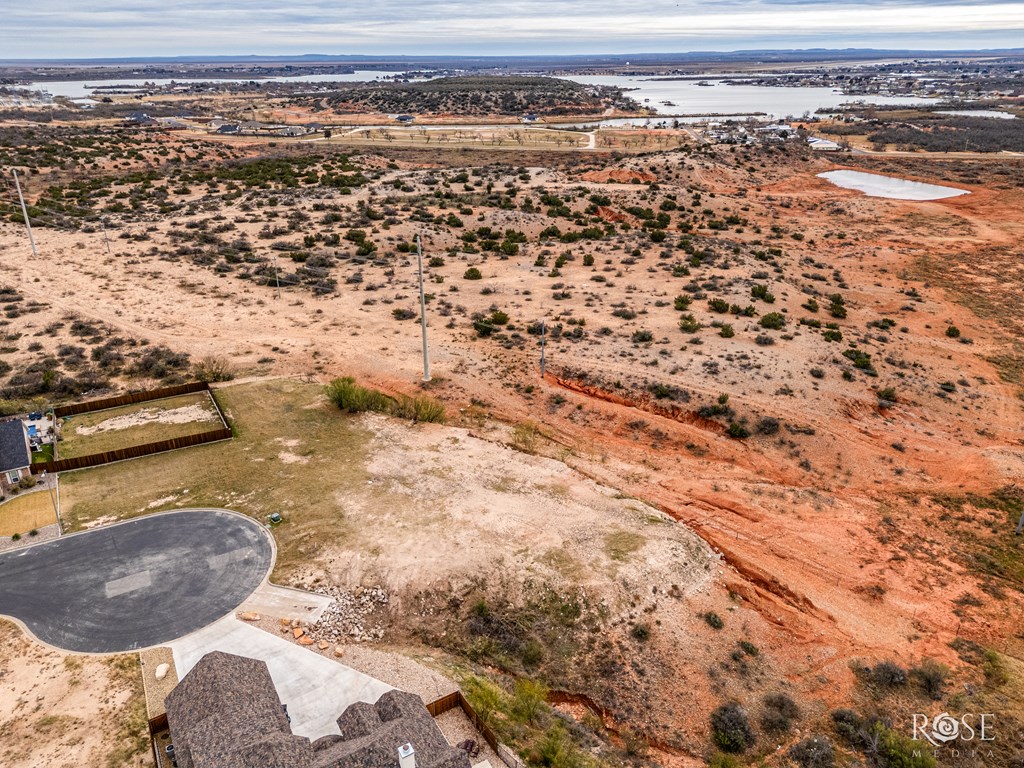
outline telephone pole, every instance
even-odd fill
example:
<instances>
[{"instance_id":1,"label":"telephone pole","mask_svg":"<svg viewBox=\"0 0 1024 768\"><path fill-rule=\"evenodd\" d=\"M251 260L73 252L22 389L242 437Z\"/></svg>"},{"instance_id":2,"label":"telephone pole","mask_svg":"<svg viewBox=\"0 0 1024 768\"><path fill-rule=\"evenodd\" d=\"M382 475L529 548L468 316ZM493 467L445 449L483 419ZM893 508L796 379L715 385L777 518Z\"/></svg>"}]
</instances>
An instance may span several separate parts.
<instances>
[{"instance_id":1,"label":"telephone pole","mask_svg":"<svg viewBox=\"0 0 1024 768\"><path fill-rule=\"evenodd\" d=\"M422 340L423 356L423 383L431 381L428 346L427 327L427 322L425 308L425 296L423 274L422 251L421 235L417 232L416 239L418 266L421 313Z\"/></svg>"},{"instance_id":2,"label":"telephone pole","mask_svg":"<svg viewBox=\"0 0 1024 768\"><path fill-rule=\"evenodd\" d=\"M541 340L540 344L541 348L540 365L540 374L543 381L545 375L546 361L545 349L546 345L546 322L543 318L541 321Z\"/></svg>"},{"instance_id":3,"label":"telephone pole","mask_svg":"<svg viewBox=\"0 0 1024 768\"><path fill-rule=\"evenodd\" d=\"M276 294L276 298L279 299L281 298L281 293L280 286L278 264L278 260L275 252L274 259L274 270L275 274Z\"/></svg>"},{"instance_id":4,"label":"telephone pole","mask_svg":"<svg viewBox=\"0 0 1024 768\"><path fill-rule=\"evenodd\" d=\"M109 257L110 253L110 245L106 227L105 222L102 220L100 221L106 248L106 252Z\"/></svg>"},{"instance_id":5,"label":"telephone pole","mask_svg":"<svg viewBox=\"0 0 1024 768\"><path fill-rule=\"evenodd\" d=\"M34 258L38 255L25 201L22 192L18 176L16 169L12 169L13 176L15 183L21 206Z\"/></svg>"}]
</instances>

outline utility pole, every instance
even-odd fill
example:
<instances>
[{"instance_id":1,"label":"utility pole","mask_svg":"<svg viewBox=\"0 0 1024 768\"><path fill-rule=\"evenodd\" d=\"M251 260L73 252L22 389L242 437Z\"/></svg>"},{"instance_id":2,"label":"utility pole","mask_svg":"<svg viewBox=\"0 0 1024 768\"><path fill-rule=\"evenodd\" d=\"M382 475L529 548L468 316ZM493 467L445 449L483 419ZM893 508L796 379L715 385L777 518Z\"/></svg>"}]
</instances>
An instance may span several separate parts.
<instances>
[{"instance_id":1,"label":"utility pole","mask_svg":"<svg viewBox=\"0 0 1024 768\"><path fill-rule=\"evenodd\" d=\"M427 327L427 322L425 308L425 296L423 275L422 248L421 236L418 232L416 237L421 311L422 342L423 354L423 383L431 381L428 346Z\"/></svg>"},{"instance_id":2,"label":"utility pole","mask_svg":"<svg viewBox=\"0 0 1024 768\"><path fill-rule=\"evenodd\" d=\"M541 377L543 381L545 375L546 361L545 351L546 343L546 322L543 318L541 321L541 342L540 371Z\"/></svg>"},{"instance_id":3,"label":"utility pole","mask_svg":"<svg viewBox=\"0 0 1024 768\"><path fill-rule=\"evenodd\" d=\"M111 254L109 240L105 224L105 223L102 219L100 221L106 248L106 252L108 256Z\"/></svg>"},{"instance_id":4,"label":"utility pole","mask_svg":"<svg viewBox=\"0 0 1024 768\"><path fill-rule=\"evenodd\" d=\"M279 299L281 298L281 293L280 286L278 265L278 261L276 253L274 255L274 270L275 274L276 294L276 298Z\"/></svg>"},{"instance_id":5,"label":"utility pole","mask_svg":"<svg viewBox=\"0 0 1024 768\"><path fill-rule=\"evenodd\" d=\"M12 169L13 176L15 183L21 206L34 258L38 255L25 201L22 192L18 176L16 169Z\"/></svg>"}]
</instances>

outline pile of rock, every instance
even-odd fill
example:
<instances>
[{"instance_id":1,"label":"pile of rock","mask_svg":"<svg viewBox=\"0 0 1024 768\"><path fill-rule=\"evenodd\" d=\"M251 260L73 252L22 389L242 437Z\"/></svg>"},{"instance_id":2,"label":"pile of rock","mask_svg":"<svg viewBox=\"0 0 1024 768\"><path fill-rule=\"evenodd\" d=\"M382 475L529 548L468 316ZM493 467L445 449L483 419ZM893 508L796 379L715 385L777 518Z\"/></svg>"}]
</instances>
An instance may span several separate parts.
<instances>
[{"instance_id":1,"label":"pile of rock","mask_svg":"<svg viewBox=\"0 0 1024 768\"><path fill-rule=\"evenodd\" d=\"M383 587L359 588L349 591L336 587L320 587L315 592L332 598L332 602L323 613L318 621L304 628L305 634L314 641L333 643L348 639L358 642L378 640L383 639L384 629L381 623L382 615L389 603L389 595Z\"/></svg>"}]
</instances>

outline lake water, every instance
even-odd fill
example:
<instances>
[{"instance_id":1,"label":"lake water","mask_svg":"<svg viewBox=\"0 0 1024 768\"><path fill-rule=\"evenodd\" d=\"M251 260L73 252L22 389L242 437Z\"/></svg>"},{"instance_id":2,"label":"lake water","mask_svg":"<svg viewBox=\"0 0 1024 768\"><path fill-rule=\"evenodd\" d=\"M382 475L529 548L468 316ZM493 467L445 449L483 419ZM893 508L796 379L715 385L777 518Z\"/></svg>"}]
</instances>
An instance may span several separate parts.
<instances>
[{"instance_id":1,"label":"lake water","mask_svg":"<svg viewBox=\"0 0 1024 768\"><path fill-rule=\"evenodd\" d=\"M932 103L936 99L875 96L849 96L825 87L806 88L773 86L728 85L719 80L700 81L712 84L703 86L694 80L661 80L649 78L618 76L569 76L564 78L584 84L618 86L629 90L627 94L646 107L655 110L661 115L693 116L702 115L723 115L743 117L757 112L779 118L813 113L820 108L828 109L859 101L883 105L907 106ZM79 99L89 96L97 86L112 85L140 88L147 84L147 79L127 78L111 80L35 82L26 87L32 90L44 90L53 95ZM252 81L291 83L347 82L370 81L386 76L405 73L374 70L360 70L349 74L320 74L289 77L222 79L209 81L231 83ZM195 78L148 79L154 85L195 82ZM665 101L672 102L674 106L661 104ZM626 122L637 124L635 119Z\"/></svg>"},{"instance_id":2,"label":"lake water","mask_svg":"<svg viewBox=\"0 0 1024 768\"><path fill-rule=\"evenodd\" d=\"M907 97L863 96L846 95L826 87L801 87L729 85L717 80L698 81L690 80L661 80L638 77L612 76L565 76L575 82L596 85L608 85L634 89L625 94L664 115L747 115L753 113L761 113L780 118L790 116L798 117L806 113L813 114L819 108L828 109L859 101L881 105L907 106L933 103L935 99ZM672 102L675 106L662 105L663 100ZM702 85L698 82L706 82L712 85Z\"/></svg>"},{"instance_id":3,"label":"lake water","mask_svg":"<svg viewBox=\"0 0 1024 768\"><path fill-rule=\"evenodd\" d=\"M869 196L903 200L920 201L936 200L970 194L968 191L955 188L912 181L900 178L847 170L839 170L818 174L818 178L823 178L842 188L858 190Z\"/></svg>"},{"instance_id":4,"label":"lake water","mask_svg":"<svg viewBox=\"0 0 1024 768\"><path fill-rule=\"evenodd\" d=\"M1015 115L1010 113L996 110L936 110L936 114L977 117L986 117L1000 119L1016 119Z\"/></svg>"}]
</instances>

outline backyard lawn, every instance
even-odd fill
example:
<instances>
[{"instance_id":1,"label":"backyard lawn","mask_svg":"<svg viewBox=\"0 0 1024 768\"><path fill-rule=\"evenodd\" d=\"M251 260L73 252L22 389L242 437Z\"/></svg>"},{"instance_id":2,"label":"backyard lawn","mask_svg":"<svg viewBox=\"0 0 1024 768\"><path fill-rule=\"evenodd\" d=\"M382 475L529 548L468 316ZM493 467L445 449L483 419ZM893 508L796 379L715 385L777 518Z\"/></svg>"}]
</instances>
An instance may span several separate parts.
<instances>
[{"instance_id":1,"label":"backyard lawn","mask_svg":"<svg viewBox=\"0 0 1024 768\"><path fill-rule=\"evenodd\" d=\"M57 447L58 458L65 459L204 432L220 428L220 420L210 396L205 392L201 392L76 415L64 420L61 430L62 440Z\"/></svg>"},{"instance_id":2,"label":"backyard lawn","mask_svg":"<svg viewBox=\"0 0 1024 768\"><path fill-rule=\"evenodd\" d=\"M51 494L44 490L36 491L19 493L0 504L0 536L9 537L19 533L23 538L32 530L37 530L45 526L56 524L56 519Z\"/></svg>"},{"instance_id":3,"label":"backyard lawn","mask_svg":"<svg viewBox=\"0 0 1024 768\"><path fill-rule=\"evenodd\" d=\"M67 530L78 530L98 522L108 522L177 507L227 507L264 521L271 512L281 512L286 521L273 531L278 544L278 577L325 545L343 540L350 529L336 503L321 503L347 488L366 483L365 458L371 433L360 426L356 418L342 413L325 399L322 386L286 380L229 385L217 389L217 396L236 428L236 439L63 474L61 478L62 515Z\"/></svg>"}]
</instances>

